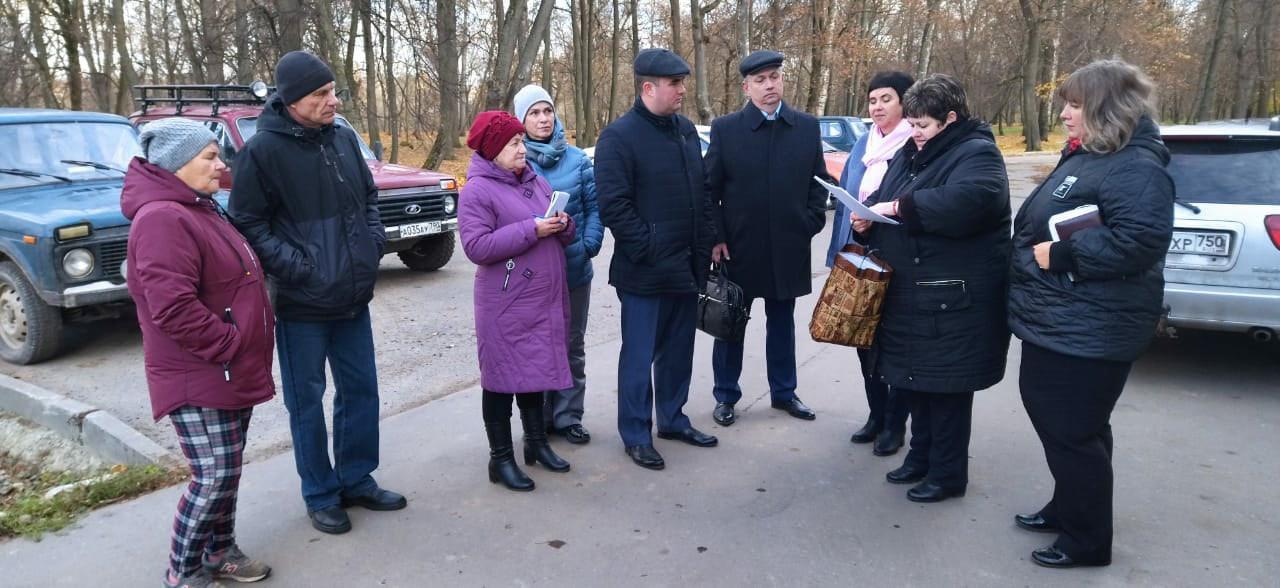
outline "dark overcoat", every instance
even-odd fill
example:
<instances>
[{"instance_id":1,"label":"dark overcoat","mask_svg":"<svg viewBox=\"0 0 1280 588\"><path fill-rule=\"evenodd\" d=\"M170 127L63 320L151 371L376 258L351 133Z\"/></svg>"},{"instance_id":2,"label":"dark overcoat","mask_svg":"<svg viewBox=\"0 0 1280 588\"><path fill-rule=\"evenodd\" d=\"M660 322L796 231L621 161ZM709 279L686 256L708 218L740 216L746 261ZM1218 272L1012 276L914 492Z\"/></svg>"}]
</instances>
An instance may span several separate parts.
<instances>
[{"instance_id":1,"label":"dark overcoat","mask_svg":"<svg viewBox=\"0 0 1280 588\"><path fill-rule=\"evenodd\" d=\"M874 224L867 236L870 245L894 270L887 292L872 352L873 374L891 386L933 393L959 393L985 389L1003 378L1010 334L1006 324L1007 272L1011 249L1009 189L1004 161L988 125L972 119L953 123L919 149L910 140L892 161L879 189L868 198L866 204L897 199L902 222L898 225Z\"/></svg>"},{"instance_id":2,"label":"dark overcoat","mask_svg":"<svg viewBox=\"0 0 1280 588\"><path fill-rule=\"evenodd\" d=\"M825 226L826 190L812 178L826 174L817 119L782 104L777 119L770 122L754 104L748 103L742 110L716 119L711 124L710 146L706 155L707 185L716 218L718 242L726 243L730 257L727 266L730 278L741 287L745 296L780 300L796 298L811 293L810 245L812 237Z\"/></svg>"}]
</instances>

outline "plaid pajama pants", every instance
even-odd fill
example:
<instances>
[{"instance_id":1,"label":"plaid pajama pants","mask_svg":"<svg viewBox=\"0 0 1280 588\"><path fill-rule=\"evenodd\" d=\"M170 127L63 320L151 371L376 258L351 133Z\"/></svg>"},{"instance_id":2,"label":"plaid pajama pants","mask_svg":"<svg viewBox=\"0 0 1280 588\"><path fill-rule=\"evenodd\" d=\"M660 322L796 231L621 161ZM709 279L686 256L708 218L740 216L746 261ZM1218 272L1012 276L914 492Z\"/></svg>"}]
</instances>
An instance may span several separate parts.
<instances>
[{"instance_id":1,"label":"plaid pajama pants","mask_svg":"<svg viewBox=\"0 0 1280 588\"><path fill-rule=\"evenodd\" d=\"M217 554L234 545L234 522L246 434L253 408L226 410L184 406L171 413L170 417L178 436L180 446L192 470L191 481L179 502L174 522L169 567L180 576L192 574L200 569L202 554Z\"/></svg>"}]
</instances>

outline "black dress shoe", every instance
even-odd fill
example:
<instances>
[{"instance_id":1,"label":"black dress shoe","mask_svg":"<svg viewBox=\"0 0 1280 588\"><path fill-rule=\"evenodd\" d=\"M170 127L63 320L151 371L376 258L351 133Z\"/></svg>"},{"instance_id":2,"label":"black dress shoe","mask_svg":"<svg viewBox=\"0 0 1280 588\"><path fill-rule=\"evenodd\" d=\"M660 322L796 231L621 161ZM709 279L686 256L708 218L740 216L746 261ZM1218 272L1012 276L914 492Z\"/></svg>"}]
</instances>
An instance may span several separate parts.
<instances>
[{"instance_id":1,"label":"black dress shoe","mask_svg":"<svg viewBox=\"0 0 1280 588\"><path fill-rule=\"evenodd\" d=\"M929 481L924 481L919 484L908 491L907 496L908 500L915 502L928 503L939 502L948 498L955 497L961 497L965 495L965 489L948 489Z\"/></svg>"},{"instance_id":2,"label":"black dress shoe","mask_svg":"<svg viewBox=\"0 0 1280 588\"><path fill-rule=\"evenodd\" d=\"M657 436L662 439L683 441L688 444L699 447L712 447L718 445L718 439L714 436L703 433L692 427L679 431L658 431Z\"/></svg>"},{"instance_id":3,"label":"black dress shoe","mask_svg":"<svg viewBox=\"0 0 1280 588\"><path fill-rule=\"evenodd\" d=\"M636 464L647 469L658 470L664 469L665 463L662 457L651 444L627 446L625 452Z\"/></svg>"},{"instance_id":4,"label":"black dress shoe","mask_svg":"<svg viewBox=\"0 0 1280 588\"><path fill-rule=\"evenodd\" d=\"M376 511L391 511L403 509L407 506L407 500L403 495L381 488L375 488L373 492L359 496L344 496L341 500L342 508L357 506Z\"/></svg>"},{"instance_id":5,"label":"black dress shoe","mask_svg":"<svg viewBox=\"0 0 1280 588\"><path fill-rule=\"evenodd\" d=\"M903 445L904 441L905 433L886 430L879 433L875 440L873 447L873 454L876 456L888 456L896 454Z\"/></svg>"},{"instance_id":6,"label":"black dress shoe","mask_svg":"<svg viewBox=\"0 0 1280 588\"><path fill-rule=\"evenodd\" d=\"M329 534L342 534L351 530L351 523L349 517L345 511L336 506L320 510L308 512L308 515L314 528L319 531Z\"/></svg>"},{"instance_id":7,"label":"black dress shoe","mask_svg":"<svg viewBox=\"0 0 1280 588\"><path fill-rule=\"evenodd\" d=\"M771 401L772 408L785 411L793 417L805 420L815 420L816 414L809 408L797 397L784 401Z\"/></svg>"},{"instance_id":8,"label":"black dress shoe","mask_svg":"<svg viewBox=\"0 0 1280 588\"><path fill-rule=\"evenodd\" d=\"M1068 568L1085 566L1094 567L1107 566L1111 563L1109 559L1084 561L1074 559L1057 548L1053 546L1043 548L1032 551L1032 559L1035 563L1045 567L1054 568Z\"/></svg>"},{"instance_id":9,"label":"black dress shoe","mask_svg":"<svg viewBox=\"0 0 1280 588\"><path fill-rule=\"evenodd\" d=\"M718 402L713 412L713 420L718 424L726 427L736 423L735 404L724 402Z\"/></svg>"},{"instance_id":10,"label":"black dress shoe","mask_svg":"<svg viewBox=\"0 0 1280 588\"><path fill-rule=\"evenodd\" d=\"M547 428L555 435L563 437L571 444L586 444L590 442L591 437L587 429L578 423L564 428Z\"/></svg>"},{"instance_id":11,"label":"black dress shoe","mask_svg":"<svg viewBox=\"0 0 1280 588\"><path fill-rule=\"evenodd\" d=\"M891 483L898 484L913 484L922 481L926 476L928 470L922 469L916 469L908 465L904 465L886 474L886 480Z\"/></svg>"},{"instance_id":12,"label":"black dress shoe","mask_svg":"<svg viewBox=\"0 0 1280 588\"><path fill-rule=\"evenodd\" d=\"M870 443L876 439L880 431L880 423L875 419L869 419L862 427L851 436L850 441L856 444L863 444Z\"/></svg>"},{"instance_id":13,"label":"black dress shoe","mask_svg":"<svg viewBox=\"0 0 1280 588\"><path fill-rule=\"evenodd\" d=\"M1015 524L1019 527L1023 529L1035 532L1056 533L1061 530L1055 525L1050 523L1042 516L1038 513L1032 514L1015 514Z\"/></svg>"}]
</instances>

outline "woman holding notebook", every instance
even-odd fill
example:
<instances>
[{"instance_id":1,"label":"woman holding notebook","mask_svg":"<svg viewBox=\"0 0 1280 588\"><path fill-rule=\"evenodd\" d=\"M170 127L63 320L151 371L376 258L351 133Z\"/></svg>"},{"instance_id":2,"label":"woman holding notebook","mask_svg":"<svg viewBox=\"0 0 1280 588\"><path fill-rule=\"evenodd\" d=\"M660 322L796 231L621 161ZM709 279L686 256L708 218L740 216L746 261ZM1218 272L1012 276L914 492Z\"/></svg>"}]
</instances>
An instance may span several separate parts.
<instances>
[{"instance_id":1,"label":"woman holding notebook","mask_svg":"<svg viewBox=\"0 0 1280 588\"><path fill-rule=\"evenodd\" d=\"M534 482L516 465L510 423L513 399L519 408L524 434L524 464L540 463L552 471L567 472L571 465L553 452L548 443L543 409L543 392L568 388L572 382L567 352L569 306L564 247L574 239L574 220L563 212L547 217L552 191L546 180L527 167L523 123L510 114L498 110L479 113L469 132L466 145L475 150L459 200L459 231L464 253L477 266L474 287L475 320L482 389L482 413L490 446L489 479L517 492L534 490Z\"/></svg>"},{"instance_id":2,"label":"woman holding notebook","mask_svg":"<svg viewBox=\"0 0 1280 588\"><path fill-rule=\"evenodd\" d=\"M1124 387L1132 362L1144 351L1153 336L1161 310L1163 260L1171 238L1174 187L1165 169L1170 157L1150 116L1153 86L1138 68L1121 61L1097 61L1073 73L1057 90L1065 105L1060 115L1069 139L1055 171L1028 198L1016 216L1008 324L1022 342L1020 385L1024 406L1042 443L1056 485L1052 497L1038 512L1014 516L1019 528L1059 535L1052 545L1032 552L1034 562L1048 567L1097 566L1110 564L1112 543L1112 437L1109 417ZM1059 220L1081 206L1096 206L1096 218L1078 217L1071 228Z\"/></svg>"}]
</instances>

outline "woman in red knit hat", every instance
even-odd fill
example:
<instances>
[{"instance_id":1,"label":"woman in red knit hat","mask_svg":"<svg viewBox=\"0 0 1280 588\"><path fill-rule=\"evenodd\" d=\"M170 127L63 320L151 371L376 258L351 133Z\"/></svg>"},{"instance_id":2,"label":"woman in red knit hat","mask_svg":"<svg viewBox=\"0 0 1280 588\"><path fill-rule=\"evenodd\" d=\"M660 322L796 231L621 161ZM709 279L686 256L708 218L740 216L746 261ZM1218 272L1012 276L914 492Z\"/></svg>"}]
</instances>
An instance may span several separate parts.
<instances>
[{"instance_id":1,"label":"woman in red knit hat","mask_svg":"<svg viewBox=\"0 0 1280 588\"><path fill-rule=\"evenodd\" d=\"M526 167L523 123L505 111L480 112L472 126L466 143L474 150L459 203L459 231L465 254L477 267L474 289L476 331L483 392L483 416L490 447L489 480L517 491L533 491L534 483L515 463L510 424L512 400L519 406L524 434L524 464L540 463L554 472L567 472L571 466L548 446L543 409L543 392L567 388L572 382L567 357L567 333L569 309L564 247L572 241L575 228L572 218L562 212L545 218L553 192L547 181Z\"/></svg>"}]
</instances>

